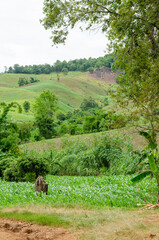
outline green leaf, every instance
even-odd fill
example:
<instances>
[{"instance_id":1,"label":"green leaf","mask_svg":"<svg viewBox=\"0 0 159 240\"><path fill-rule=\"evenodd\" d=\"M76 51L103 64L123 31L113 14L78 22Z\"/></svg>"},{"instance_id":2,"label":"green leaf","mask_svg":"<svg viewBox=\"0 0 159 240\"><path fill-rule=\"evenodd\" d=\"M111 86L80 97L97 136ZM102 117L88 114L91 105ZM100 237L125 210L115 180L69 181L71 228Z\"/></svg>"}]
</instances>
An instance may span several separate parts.
<instances>
[{"instance_id":1,"label":"green leaf","mask_svg":"<svg viewBox=\"0 0 159 240\"><path fill-rule=\"evenodd\" d=\"M145 171L143 172L131 179L132 182L138 182L145 178L147 176L152 174L152 171Z\"/></svg>"},{"instance_id":2,"label":"green leaf","mask_svg":"<svg viewBox=\"0 0 159 240\"><path fill-rule=\"evenodd\" d=\"M157 170L158 170L156 165L154 156L152 155L150 155L148 156L149 162L150 167L153 172L157 172Z\"/></svg>"},{"instance_id":3,"label":"green leaf","mask_svg":"<svg viewBox=\"0 0 159 240\"><path fill-rule=\"evenodd\" d=\"M148 133L143 131L139 131L141 132L139 133L142 137L143 136L148 140L150 137Z\"/></svg>"},{"instance_id":4,"label":"green leaf","mask_svg":"<svg viewBox=\"0 0 159 240\"><path fill-rule=\"evenodd\" d=\"M151 134L147 132L141 131L140 130L140 135L145 137L145 138L148 142L149 143L148 148L151 150L153 150L157 148L156 137L156 133L155 132L151 132Z\"/></svg>"}]
</instances>

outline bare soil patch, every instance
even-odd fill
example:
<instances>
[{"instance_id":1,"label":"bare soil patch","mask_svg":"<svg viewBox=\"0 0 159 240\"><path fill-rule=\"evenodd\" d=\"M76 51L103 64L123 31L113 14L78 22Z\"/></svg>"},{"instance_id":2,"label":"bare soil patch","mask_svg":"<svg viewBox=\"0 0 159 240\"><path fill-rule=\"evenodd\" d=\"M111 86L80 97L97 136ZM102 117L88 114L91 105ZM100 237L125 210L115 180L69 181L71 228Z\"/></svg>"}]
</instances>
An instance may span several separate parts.
<instances>
[{"instance_id":1,"label":"bare soil patch","mask_svg":"<svg viewBox=\"0 0 159 240\"><path fill-rule=\"evenodd\" d=\"M0 239L3 240L55 240L53 239L60 240L70 240L77 239L76 236L76 234L68 231L68 230L61 228L57 228L44 226L40 226L36 224L28 223L19 221L4 219L0 219Z\"/></svg>"},{"instance_id":2,"label":"bare soil patch","mask_svg":"<svg viewBox=\"0 0 159 240\"><path fill-rule=\"evenodd\" d=\"M103 77L99 77L95 74L90 74L90 76L96 80L100 81L104 81L105 83L112 84L116 84L116 78L118 74L116 73L110 72L106 72L101 76Z\"/></svg>"},{"instance_id":3,"label":"bare soil patch","mask_svg":"<svg viewBox=\"0 0 159 240\"><path fill-rule=\"evenodd\" d=\"M44 208L40 211L38 211L38 208L34 210L30 208L31 212L44 212L56 212L60 213L73 215L75 214L79 216L79 218L83 216L80 214L87 214L88 219L93 216L95 219L95 224L90 227L88 227L62 228L51 227L45 226L41 226L37 224L28 223L20 221L4 219L0 219L0 239L5 240L58 240L152 240L159 240L159 210L143 210L135 211L116 209L101 211L95 210L92 211L80 209L68 209ZM15 211L21 211L25 210L20 208L18 209L4 209L5 212L10 210ZM100 218L101 214L104 218Z\"/></svg>"}]
</instances>

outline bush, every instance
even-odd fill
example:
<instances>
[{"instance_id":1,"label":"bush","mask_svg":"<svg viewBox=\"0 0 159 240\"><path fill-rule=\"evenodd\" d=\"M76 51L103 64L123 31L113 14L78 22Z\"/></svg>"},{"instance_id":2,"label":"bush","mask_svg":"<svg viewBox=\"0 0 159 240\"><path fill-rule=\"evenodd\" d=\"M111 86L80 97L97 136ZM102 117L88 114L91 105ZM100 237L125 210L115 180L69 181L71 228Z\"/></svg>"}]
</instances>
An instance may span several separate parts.
<instances>
[{"instance_id":1,"label":"bush","mask_svg":"<svg viewBox=\"0 0 159 240\"><path fill-rule=\"evenodd\" d=\"M42 117L37 117L36 120L36 125L37 125L39 129L40 135L47 139L49 139L53 137L54 136L56 136L56 132L54 126L55 126L54 121L53 119L46 116L44 118L44 116Z\"/></svg>"},{"instance_id":2,"label":"bush","mask_svg":"<svg viewBox=\"0 0 159 240\"><path fill-rule=\"evenodd\" d=\"M89 99L84 99L80 106L80 107L83 111L87 111L89 109L94 108L98 108L99 106L98 105L92 97L87 98Z\"/></svg>"},{"instance_id":3,"label":"bush","mask_svg":"<svg viewBox=\"0 0 159 240\"><path fill-rule=\"evenodd\" d=\"M30 102L29 101L25 101L23 104L23 107L26 113L30 110Z\"/></svg>"},{"instance_id":4,"label":"bush","mask_svg":"<svg viewBox=\"0 0 159 240\"><path fill-rule=\"evenodd\" d=\"M23 123L19 123L18 126L19 138L22 139L20 140L24 142L29 140L31 136L31 132L33 129L33 123L27 122L29 123L25 122Z\"/></svg>"},{"instance_id":5,"label":"bush","mask_svg":"<svg viewBox=\"0 0 159 240\"><path fill-rule=\"evenodd\" d=\"M4 153L0 151L0 177L3 177L5 169L10 167L10 163L13 161L14 157L11 153L7 152L8 153Z\"/></svg>"},{"instance_id":6,"label":"bush","mask_svg":"<svg viewBox=\"0 0 159 240\"><path fill-rule=\"evenodd\" d=\"M49 169L48 162L41 157L36 154L32 152L28 153L25 153L21 155L21 156L11 163L9 167L5 169L4 174L4 179L8 181L33 181L40 175L45 176L49 171Z\"/></svg>"},{"instance_id":7,"label":"bush","mask_svg":"<svg viewBox=\"0 0 159 240\"><path fill-rule=\"evenodd\" d=\"M52 159L54 164L51 165L51 174L60 175L80 175L84 176L104 174L126 174L131 171L134 171L135 162L132 166L128 168L129 164L134 161L136 157L134 155L132 150L132 145L125 144L122 138L110 136L105 136L101 138L101 143L89 150L85 143L78 141L74 143L69 142L65 150L59 152L58 150L54 151L52 155Z\"/></svg>"}]
</instances>

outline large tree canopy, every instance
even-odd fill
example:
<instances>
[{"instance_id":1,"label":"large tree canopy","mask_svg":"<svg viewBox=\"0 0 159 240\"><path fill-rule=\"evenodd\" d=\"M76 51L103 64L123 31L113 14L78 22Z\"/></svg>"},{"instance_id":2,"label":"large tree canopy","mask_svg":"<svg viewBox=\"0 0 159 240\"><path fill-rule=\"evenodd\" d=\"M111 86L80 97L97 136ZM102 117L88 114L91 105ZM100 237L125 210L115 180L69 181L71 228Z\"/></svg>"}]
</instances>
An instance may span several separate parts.
<instances>
[{"instance_id":1,"label":"large tree canopy","mask_svg":"<svg viewBox=\"0 0 159 240\"><path fill-rule=\"evenodd\" d=\"M142 173L133 180L134 181L141 179L147 175L152 174L156 177L158 188L158 203L159 201L159 153L156 140L156 131L159 130L159 0L44 0L44 12L45 16L42 22L46 29L52 28L52 39L54 44L64 43L69 32L70 28L74 28L80 21L86 29L97 28L101 28L109 39L111 48L115 54L116 61L115 62L116 67L120 69L120 74L118 78L119 82L116 94L116 98L122 102L135 106L142 115L146 121L148 132L143 131L141 135L145 136L149 143L147 156L151 170L147 172Z\"/></svg>"},{"instance_id":2,"label":"large tree canopy","mask_svg":"<svg viewBox=\"0 0 159 240\"><path fill-rule=\"evenodd\" d=\"M51 138L54 134L54 115L55 111L57 108L57 98L54 93L49 90L44 90L40 95L40 96L36 98L35 103L33 106L36 123L39 129L40 134L44 137L47 138Z\"/></svg>"},{"instance_id":3,"label":"large tree canopy","mask_svg":"<svg viewBox=\"0 0 159 240\"><path fill-rule=\"evenodd\" d=\"M159 101L159 0L76 0L44 0L44 9L43 9L45 16L41 21L46 29L52 29L52 39L54 44L64 43L71 27L72 29L77 25L87 29L93 29L100 28L110 40L110 46L115 54L116 60L116 67L122 69L119 79L118 91L116 95L118 100L124 100L125 103L131 103L135 105L143 115L145 119L149 121L151 130L157 129L158 115L155 113L158 111Z\"/></svg>"},{"instance_id":4,"label":"large tree canopy","mask_svg":"<svg viewBox=\"0 0 159 240\"><path fill-rule=\"evenodd\" d=\"M134 43L138 36L146 38L147 37L151 42L153 46L153 53L156 54L156 47L157 43L155 40L155 36L157 35L159 28L159 6L158 0L92 0L44 0L44 12L45 16L42 21L43 24L46 29L52 28L52 39L55 44L62 43L65 41L69 31L69 27L74 28L77 23L81 22L86 23L86 29L96 28L101 28L103 32L107 31L112 34L111 30L115 30L111 38L115 39L116 38L122 42L133 37Z\"/></svg>"}]
</instances>

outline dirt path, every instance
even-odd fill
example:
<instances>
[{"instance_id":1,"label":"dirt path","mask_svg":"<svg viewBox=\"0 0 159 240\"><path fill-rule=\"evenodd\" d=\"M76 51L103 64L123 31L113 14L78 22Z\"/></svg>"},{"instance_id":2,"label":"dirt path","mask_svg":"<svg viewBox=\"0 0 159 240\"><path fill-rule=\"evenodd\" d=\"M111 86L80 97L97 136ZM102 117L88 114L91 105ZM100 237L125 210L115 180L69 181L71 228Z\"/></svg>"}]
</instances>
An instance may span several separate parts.
<instances>
[{"instance_id":1,"label":"dirt path","mask_svg":"<svg viewBox=\"0 0 159 240\"><path fill-rule=\"evenodd\" d=\"M71 227L67 229L63 228L50 227L46 226L41 226L37 224L28 223L20 221L5 219L0 219L0 240L159 240L159 210L151 211L123 211L119 209L103 211L104 212L94 211L92 212L90 211L66 209L47 209L46 207L45 211L47 212L47 210L60 213L73 215L76 214L81 221L84 216L88 218L88 226L86 227L82 226L73 228ZM89 227L89 223L92 218L95 223ZM103 217L100 216L103 214Z\"/></svg>"},{"instance_id":2,"label":"dirt path","mask_svg":"<svg viewBox=\"0 0 159 240\"><path fill-rule=\"evenodd\" d=\"M27 223L19 221L14 221L6 219L0 219L0 240L55 240L70 240L77 239L75 235L75 234L70 232L65 229L61 228L56 228L44 226L40 226L35 224Z\"/></svg>"}]
</instances>

